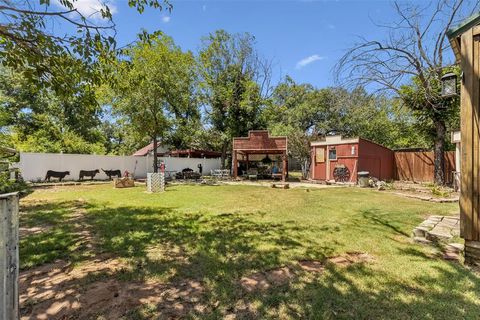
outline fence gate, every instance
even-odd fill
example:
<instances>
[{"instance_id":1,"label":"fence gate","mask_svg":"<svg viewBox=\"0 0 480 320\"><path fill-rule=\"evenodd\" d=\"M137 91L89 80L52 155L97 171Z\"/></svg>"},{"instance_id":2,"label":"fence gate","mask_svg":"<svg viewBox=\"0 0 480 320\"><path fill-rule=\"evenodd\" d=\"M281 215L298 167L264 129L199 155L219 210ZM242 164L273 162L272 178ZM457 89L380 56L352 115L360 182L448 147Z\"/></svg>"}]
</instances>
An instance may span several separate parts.
<instances>
[{"instance_id":1,"label":"fence gate","mask_svg":"<svg viewBox=\"0 0 480 320\"><path fill-rule=\"evenodd\" d=\"M0 320L14 320L18 319L19 311L18 288L19 260L19 237L18 233L19 221L18 211L19 207L19 198L18 193L4 194L0 196Z\"/></svg>"}]
</instances>

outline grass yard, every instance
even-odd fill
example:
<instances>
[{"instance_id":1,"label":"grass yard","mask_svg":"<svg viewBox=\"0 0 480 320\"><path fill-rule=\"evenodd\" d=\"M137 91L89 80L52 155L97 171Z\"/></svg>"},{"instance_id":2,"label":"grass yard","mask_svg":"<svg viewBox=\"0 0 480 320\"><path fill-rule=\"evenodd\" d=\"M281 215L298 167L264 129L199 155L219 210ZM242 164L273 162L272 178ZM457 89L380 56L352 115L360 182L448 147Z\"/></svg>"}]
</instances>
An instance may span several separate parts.
<instances>
[{"instance_id":1,"label":"grass yard","mask_svg":"<svg viewBox=\"0 0 480 320\"><path fill-rule=\"evenodd\" d=\"M445 261L435 255L430 247L411 243L411 230L429 214L444 215L458 213L458 205L430 203L375 191L355 188L297 189L284 190L250 186L172 186L164 194L147 194L144 187L114 190L110 185L41 188L22 200L20 257L22 266L21 281L22 316L33 316L112 319L188 318L295 319L301 318L320 319L476 319L480 314L480 277L465 269L461 264ZM368 261L342 264L331 258L354 252L367 253ZM247 289L243 285L246 276L247 280L270 281L269 285ZM314 273L298 266L305 259L322 265ZM271 270L280 274L279 282L271 278Z\"/></svg>"}]
</instances>

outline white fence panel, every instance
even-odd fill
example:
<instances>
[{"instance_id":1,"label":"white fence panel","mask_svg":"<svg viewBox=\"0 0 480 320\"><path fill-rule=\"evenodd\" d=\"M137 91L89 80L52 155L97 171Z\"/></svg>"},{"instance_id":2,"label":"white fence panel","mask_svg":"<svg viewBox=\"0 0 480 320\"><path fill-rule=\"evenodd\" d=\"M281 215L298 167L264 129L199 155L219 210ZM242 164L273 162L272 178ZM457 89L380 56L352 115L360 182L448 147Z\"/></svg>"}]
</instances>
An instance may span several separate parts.
<instances>
[{"instance_id":1,"label":"white fence panel","mask_svg":"<svg viewBox=\"0 0 480 320\"><path fill-rule=\"evenodd\" d=\"M138 178L146 178L146 157L122 156L94 155L78 154L63 154L41 153L21 153L20 155L20 161L18 166L24 179L28 181L33 181L44 180L47 170L62 171L70 171L70 175L66 176L64 180L78 180L80 170L93 170L97 169L101 172L95 176L95 179L109 179L101 169L110 170L121 170L122 174L126 170L133 174Z\"/></svg>"},{"instance_id":2,"label":"white fence panel","mask_svg":"<svg viewBox=\"0 0 480 320\"><path fill-rule=\"evenodd\" d=\"M20 152L20 162L14 166L19 168L24 179L28 181L43 181L48 170L61 171L69 171L70 175L66 176L64 180L79 180L79 170L92 170L99 169L100 173L95 176L95 179L109 179L101 169L110 170L121 170L122 174L126 170L133 174L137 178L146 178L147 174L153 172L153 156L150 155L145 157L135 156L119 156L97 155L75 154L32 153ZM198 172L198 164L202 164L204 175L209 175L212 169L218 169L222 166L220 158L213 159L197 158L163 157L158 157L165 162L165 169L168 171L181 171L182 169L189 168Z\"/></svg>"}]
</instances>

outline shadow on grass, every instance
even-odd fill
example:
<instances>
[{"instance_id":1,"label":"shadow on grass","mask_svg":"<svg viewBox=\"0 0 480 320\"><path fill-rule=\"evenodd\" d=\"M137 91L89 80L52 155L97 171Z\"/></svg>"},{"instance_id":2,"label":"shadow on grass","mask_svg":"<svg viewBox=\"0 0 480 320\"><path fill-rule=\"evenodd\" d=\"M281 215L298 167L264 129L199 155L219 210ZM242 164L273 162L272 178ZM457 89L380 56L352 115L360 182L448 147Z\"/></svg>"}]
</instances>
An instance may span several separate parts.
<instances>
[{"instance_id":1,"label":"shadow on grass","mask_svg":"<svg viewBox=\"0 0 480 320\"><path fill-rule=\"evenodd\" d=\"M290 283L264 291L246 293L239 285L239 279L243 276L289 264L293 260L308 257L321 260L335 252L338 244L332 243L320 245L305 237L306 231L336 233L338 229L310 226L298 226L294 220L282 223L260 222L261 212L247 214L237 213L210 214L188 213L170 208L130 207L116 207L88 205L86 217L82 221L98 242L98 251L129 260L133 268L113 274L114 278L124 281L143 281L153 277L169 283L176 283L191 279L199 281L206 286L204 301L209 307L209 318L220 318L232 312L241 318L322 318L326 319L371 318L397 319L416 318L473 318L480 313L480 307L475 298L480 296L480 279L459 264L439 263L431 265L431 257L409 245L399 244L395 248L401 256L406 257L412 264L423 264L423 268L430 271L415 276L414 280L406 282L402 277L365 264L356 264L346 267L328 265L326 271L320 275L305 274L300 271ZM65 254L62 258L77 260L85 259L88 247L71 248L71 242L77 241L74 230L67 224L57 224L50 235L41 236L49 239L28 238L22 245L22 258L31 260L29 247L30 243L45 253L52 248L42 243L59 243ZM384 237L393 234L408 237L397 217L383 214L376 209L362 211L355 224L361 229L370 228ZM78 207L77 202L59 204L60 211ZM64 216L58 211L59 217L54 219L62 220Z\"/></svg>"},{"instance_id":2,"label":"shadow on grass","mask_svg":"<svg viewBox=\"0 0 480 320\"><path fill-rule=\"evenodd\" d=\"M89 249L85 233L83 229L84 223L84 213L92 206L82 201L64 201L62 202L46 202L22 204L20 216L20 243L21 269L29 268L34 266L52 262L58 259L68 259L73 262L82 260L93 254Z\"/></svg>"},{"instance_id":3,"label":"shadow on grass","mask_svg":"<svg viewBox=\"0 0 480 320\"><path fill-rule=\"evenodd\" d=\"M406 283L383 271L373 270L365 265L354 265L346 269L330 268L321 281L308 284L302 293L306 306L305 315L310 318L347 319L475 319L480 311L478 301L474 297L480 295L480 283L478 277L466 270L459 264L449 264L433 267L434 272L416 276L413 282ZM380 280L375 285L367 286L359 286L358 279L365 279ZM465 294L467 290L473 296L469 299Z\"/></svg>"}]
</instances>

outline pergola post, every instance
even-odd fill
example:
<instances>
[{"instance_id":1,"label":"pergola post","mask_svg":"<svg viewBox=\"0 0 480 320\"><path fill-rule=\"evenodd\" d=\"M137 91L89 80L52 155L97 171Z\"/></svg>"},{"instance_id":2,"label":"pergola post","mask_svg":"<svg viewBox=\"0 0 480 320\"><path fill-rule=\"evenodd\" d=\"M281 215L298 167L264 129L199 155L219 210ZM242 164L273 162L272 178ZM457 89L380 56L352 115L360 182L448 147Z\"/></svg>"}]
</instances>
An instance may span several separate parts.
<instances>
[{"instance_id":1,"label":"pergola post","mask_svg":"<svg viewBox=\"0 0 480 320\"><path fill-rule=\"evenodd\" d=\"M236 179L238 176L238 165L237 152L238 151L234 150L233 155L233 177Z\"/></svg>"}]
</instances>

